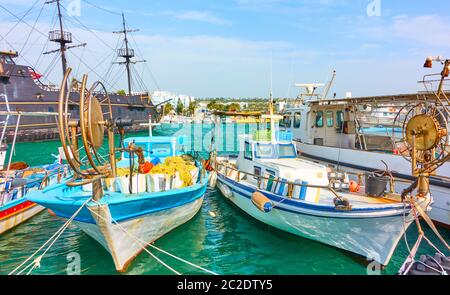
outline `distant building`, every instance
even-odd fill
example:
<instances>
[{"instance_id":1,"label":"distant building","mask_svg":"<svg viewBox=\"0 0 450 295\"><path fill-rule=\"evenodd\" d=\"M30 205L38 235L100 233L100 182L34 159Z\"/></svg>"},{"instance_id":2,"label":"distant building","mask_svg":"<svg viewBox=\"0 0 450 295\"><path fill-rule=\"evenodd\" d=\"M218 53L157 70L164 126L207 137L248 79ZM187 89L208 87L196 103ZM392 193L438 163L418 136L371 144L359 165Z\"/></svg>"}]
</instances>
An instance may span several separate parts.
<instances>
[{"instance_id":1,"label":"distant building","mask_svg":"<svg viewBox=\"0 0 450 295\"><path fill-rule=\"evenodd\" d=\"M164 102L170 100L169 103L171 103L175 108L178 101L178 100L182 100L181 101L185 107L187 107L191 101L195 101L195 98L192 96L177 94L167 91L154 91L152 95L153 102L156 104L159 104Z\"/></svg>"}]
</instances>

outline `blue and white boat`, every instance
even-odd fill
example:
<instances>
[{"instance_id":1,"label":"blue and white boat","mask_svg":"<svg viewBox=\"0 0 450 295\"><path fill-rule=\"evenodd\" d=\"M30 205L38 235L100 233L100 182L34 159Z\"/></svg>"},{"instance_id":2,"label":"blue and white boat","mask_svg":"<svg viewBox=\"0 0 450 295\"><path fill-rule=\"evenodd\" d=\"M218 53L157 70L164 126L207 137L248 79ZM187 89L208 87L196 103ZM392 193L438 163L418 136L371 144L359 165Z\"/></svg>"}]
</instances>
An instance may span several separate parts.
<instances>
[{"instance_id":1,"label":"blue and white boat","mask_svg":"<svg viewBox=\"0 0 450 295\"><path fill-rule=\"evenodd\" d=\"M44 207L40 206L33 202L27 199L27 195L33 191L41 190L47 186L57 183L69 173L67 166L57 163L33 167L28 167L24 169L5 171L0 171L0 234L12 229L33 217L44 210Z\"/></svg>"},{"instance_id":2,"label":"blue and white boat","mask_svg":"<svg viewBox=\"0 0 450 295\"><path fill-rule=\"evenodd\" d=\"M333 189L329 179L330 171L328 167L314 162L298 158L296 146L292 141L292 134L274 129L275 115L265 117L271 119L272 132L266 129L266 135L261 131L252 135L241 135L240 140L240 149L238 157L216 157L214 165L217 175L217 186L224 196L247 214L262 222L281 230L306 238L355 253L383 265L387 265L400 239L413 220L410 206L402 201L401 196L388 190L385 183L382 193L379 197L372 197L364 193L341 190L337 192ZM420 198L413 197L416 204L425 209L431 202L431 196L428 194Z\"/></svg>"},{"instance_id":3,"label":"blue and white boat","mask_svg":"<svg viewBox=\"0 0 450 295\"><path fill-rule=\"evenodd\" d=\"M167 178L163 175L154 183L149 174L137 174L130 176L118 176L114 178L102 179L103 195L99 200L86 202L93 196L92 185L70 186L64 183L48 187L42 191L34 192L28 199L52 210L58 216L69 219L85 202L86 204L74 218L75 224L97 241L110 253L114 261L116 269L121 272L126 271L128 265L145 247L149 243L153 242L173 229L190 220L198 212L201 207L208 182L206 173L202 174L198 165L192 173L192 184L180 188L176 181L166 182ZM125 149L132 146L142 148L143 155L148 162L163 162L170 157L181 155L180 147L181 141L174 137L135 137L124 140ZM118 170L130 164L130 155L126 152L122 152L122 158L117 164ZM131 161L138 168L138 158L134 155Z\"/></svg>"}]
</instances>

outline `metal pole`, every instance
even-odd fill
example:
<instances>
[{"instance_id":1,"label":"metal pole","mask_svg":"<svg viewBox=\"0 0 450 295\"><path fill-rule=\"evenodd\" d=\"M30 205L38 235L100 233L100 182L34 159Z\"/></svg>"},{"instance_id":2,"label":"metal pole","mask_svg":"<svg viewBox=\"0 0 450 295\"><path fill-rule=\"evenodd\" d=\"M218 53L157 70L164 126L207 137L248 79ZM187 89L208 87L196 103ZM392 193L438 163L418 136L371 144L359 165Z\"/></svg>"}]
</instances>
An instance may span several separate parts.
<instances>
[{"instance_id":1,"label":"metal pole","mask_svg":"<svg viewBox=\"0 0 450 295\"><path fill-rule=\"evenodd\" d=\"M6 133L6 130L8 122L10 115L9 116L10 111L9 102L6 94L2 94L2 95L5 99L6 106L8 114L6 115L5 124L4 124L0 140L0 145L2 144Z\"/></svg>"},{"instance_id":2,"label":"metal pole","mask_svg":"<svg viewBox=\"0 0 450 295\"><path fill-rule=\"evenodd\" d=\"M124 13L122 13L123 21L123 27L124 37L126 52L125 56L126 62L127 77L128 81L128 95L131 96L131 83L130 64L129 49L128 44L127 33L125 21Z\"/></svg>"},{"instance_id":3,"label":"metal pole","mask_svg":"<svg viewBox=\"0 0 450 295\"><path fill-rule=\"evenodd\" d=\"M67 61L65 55L65 49L66 51L65 44L65 40L63 28L62 17L60 6L60 0L56 0L57 4L58 15L59 21L60 30L61 38L59 41L60 45L61 58L62 64L63 76L65 75L67 68ZM66 91L67 91L67 82L64 86Z\"/></svg>"},{"instance_id":4,"label":"metal pole","mask_svg":"<svg viewBox=\"0 0 450 295\"><path fill-rule=\"evenodd\" d=\"M17 120L17 122L15 128L14 136L12 145L10 154L7 168L7 172L6 174L8 177L9 173L10 167L13 155L13 154L15 151L15 146L17 135L18 129L20 122L21 116L19 113Z\"/></svg>"}]
</instances>

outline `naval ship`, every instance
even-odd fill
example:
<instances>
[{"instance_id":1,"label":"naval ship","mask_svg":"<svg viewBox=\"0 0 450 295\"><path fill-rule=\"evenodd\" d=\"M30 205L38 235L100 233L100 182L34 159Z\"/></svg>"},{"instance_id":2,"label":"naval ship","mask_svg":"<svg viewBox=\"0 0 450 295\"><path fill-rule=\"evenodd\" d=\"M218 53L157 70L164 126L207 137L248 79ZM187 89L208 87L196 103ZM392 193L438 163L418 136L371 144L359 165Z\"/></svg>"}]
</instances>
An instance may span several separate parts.
<instances>
[{"instance_id":1,"label":"naval ship","mask_svg":"<svg viewBox=\"0 0 450 295\"><path fill-rule=\"evenodd\" d=\"M43 83L40 74L30 66L16 63L19 52L11 50L0 51L0 109L19 112L57 112L59 90L57 86ZM109 93L113 113L116 118L133 120L133 126L129 127L130 131L136 131L149 128L139 124L151 121L156 122L161 118L161 108L157 108L163 104L154 105L148 91L138 93L132 90L131 65L141 61L134 60L135 54L129 43L127 34L134 31L127 29L123 13L123 30L113 33L119 33L123 35L123 47L117 49L117 57L122 59L118 64L124 65L126 69L126 76L128 83L128 92L120 93ZM50 140L58 137L57 125L54 116L42 117L24 117L20 118L17 141L27 141ZM55 0L59 21L59 28L49 32L49 41L59 43L59 48L43 54L56 53L60 54L63 75L68 68L65 52L75 47L86 46L86 43L72 46L72 34L64 30L59 0ZM18 117L13 115L6 121L1 121L1 129L6 130L6 140L10 141L15 130ZM73 107L71 111L74 118L79 116L77 107ZM77 101L77 94L73 93L73 100Z\"/></svg>"}]
</instances>

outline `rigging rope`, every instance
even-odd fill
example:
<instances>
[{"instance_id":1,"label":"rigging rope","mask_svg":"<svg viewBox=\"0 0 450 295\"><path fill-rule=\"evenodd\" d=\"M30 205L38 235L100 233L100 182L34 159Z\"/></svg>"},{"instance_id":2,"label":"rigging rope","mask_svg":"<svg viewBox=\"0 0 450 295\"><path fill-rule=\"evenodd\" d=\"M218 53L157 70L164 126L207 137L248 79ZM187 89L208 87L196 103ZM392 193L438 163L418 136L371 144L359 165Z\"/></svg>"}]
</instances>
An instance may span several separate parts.
<instances>
[{"instance_id":1,"label":"rigging rope","mask_svg":"<svg viewBox=\"0 0 450 295\"><path fill-rule=\"evenodd\" d=\"M112 50L114 50L114 48L110 45L108 44L101 38L91 29L89 28L80 21L79 19L72 15L71 17L81 25L84 29L88 31L92 34L107 47L108 47ZM68 12L66 8L61 4L61 7L67 12ZM66 18L66 20L70 21L73 25L74 24L70 19ZM71 15L69 14L68 14L69 16Z\"/></svg>"},{"instance_id":2,"label":"rigging rope","mask_svg":"<svg viewBox=\"0 0 450 295\"><path fill-rule=\"evenodd\" d=\"M20 51L18 52L22 53L24 50L24 49L28 42L31 35L35 29L37 23L40 17L45 6L45 3L44 3L41 8L37 17L24 43ZM19 56L21 57L24 55Z\"/></svg>"},{"instance_id":3,"label":"rigging rope","mask_svg":"<svg viewBox=\"0 0 450 295\"><path fill-rule=\"evenodd\" d=\"M111 14L112 14L116 15L121 16L121 13L113 11L97 5L85 0L82 1L84 2L91 6L100 10L102 10Z\"/></svg>"},{"instance_id":4,"label":"rigging rope","mask_svg":"<svg viewBox=\"0 0 450 295\"><path fill-rule=\"evenodd\" d=\"M38 249L30 256L18 266L8 274L13 275L17 271L26 263L31 259L38 253L49 243L50 244L41 255L40 255L27 266L17 273L18 276L31 266L33 266L31 270L26 274L28 274L36 267L40 267L40 262L43 257L53 245L56 241L70 224L82 209L92 198L88 198L74 213L48 240Z\"/></svg>"},{"instance_id":5,"label":"rigging rope","mask_svg":"<svg viewBox=\"0 0 450 295\"><path fill-rule=\"evenodd\" d=\"M0 3L0 8L4 9L7 12L19 20L13 28L14 29L17 25L20 21L21 22L30 27L33 28L32 26L22 19L26 16L20 17L18 16L12 12L2 5ZM47 34L44 33L40 31L35 28L34 30L38 32L46 38L48 37ZM2 40L7 37L5 35L0 41L2 41ZM39 1L39 0L35 2L35 4ZM9 31L7 35L10 33ZM10 30L11 32L12 30L12 29Z\"/></svg>"},{"instance_id":6,"label":"rigging rope","mask_svg":"<svg viewBox=\"0 0 450 295\"><path fill-rule=\"evenodd\" d=\"M410 198L411 207L411 211L416 222L418 228L419 236L414 245L412 249L408 245L406 237L406 230L404 231L405 241L409 253L407 258L401 267L398 273L404 275L408 274L413 266L416 262L436 272L437 273L445 275L446 273L442 266L436 261L433 257L429 256L441 269L439 270L419 260L414 259L416 255L423 238L433 248L441 255L445 256L426 236L420 224L419 215L423 218L444 245L450 250L449 246L444 239L440 234L432 221L425 211ZM405 215L404 216L404 223L406 222Z\"/></svg>"},{"instance_id":7,"label":"rigging rope","mask_svg":"<svg viewBox=\"0 0 450 295\"><path fill-rule=\"evenodd\" d=\"M36 0L30 9L27 10L25 14L21 17L19 17L0 4L0 8L1 8L9 13L9 14L18 19L18 20L14 26L3 36L0 40L1 41L7 37L15 28L19 23L23 21L23 20L31 11L34 7L39 1L40 0Z\"/></svg>"},{"instance_id":8,"label":"rigging rope","mask_svg":"<svg viewBox=\"0 0 450 295\"><path fill-rule=\"evenodd\" d=\"M147 69L150 74L150 76L154 83L156 87L160 92L161 90L161 89L147 62L144 63L144 68ZM144 56L141 51L139 45L138 47L138 43L135 40L133 35L132 34L130 35L140 56L142 57Z\"/></svg>"}]
</instances>

